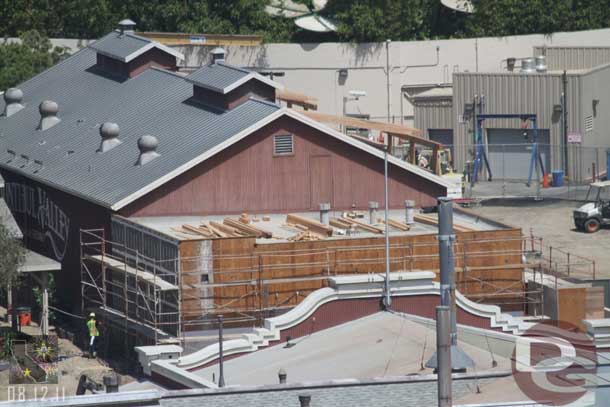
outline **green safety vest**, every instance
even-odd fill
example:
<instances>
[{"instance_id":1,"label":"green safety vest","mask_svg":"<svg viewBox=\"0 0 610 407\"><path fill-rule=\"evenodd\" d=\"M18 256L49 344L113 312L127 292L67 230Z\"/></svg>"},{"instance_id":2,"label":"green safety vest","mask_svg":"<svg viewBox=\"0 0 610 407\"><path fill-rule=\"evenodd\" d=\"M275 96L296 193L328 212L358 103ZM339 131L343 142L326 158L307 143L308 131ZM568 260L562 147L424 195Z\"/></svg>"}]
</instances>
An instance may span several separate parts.
<instances>
[{"instance_id":1,"label":"green safety vest","mask_svg":"<svg viewBox=\"0 0 610 407\"><path fill-rule=\"evenodd\" d=\"M89 319L91 320L87 321L87 326L89 334L89 336L99 336L99 332L97 328L95 319Z\"/></svg>"}]
</instances>

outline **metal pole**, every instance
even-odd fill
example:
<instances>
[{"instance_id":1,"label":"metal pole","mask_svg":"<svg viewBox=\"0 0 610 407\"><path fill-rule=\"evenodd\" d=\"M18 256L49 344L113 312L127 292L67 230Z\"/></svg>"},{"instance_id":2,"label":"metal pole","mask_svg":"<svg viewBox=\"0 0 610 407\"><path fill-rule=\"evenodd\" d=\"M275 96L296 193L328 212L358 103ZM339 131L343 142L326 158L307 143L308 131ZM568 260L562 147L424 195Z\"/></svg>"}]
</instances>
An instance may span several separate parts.
<instances>
[{"instance_id":1,"label":"metal pole","mask_svg":"<svg viewBox=\"0 0 610 407\"><path fill-rule=\"evenodd\" d=\"M436 306L437 351L438 365L437 371L438 381L438 407L452 407L452 382L451 351L450 326L451 312L450 308L446 306Z\"/></svg>"},{"instance_id":2,"label":"metal pole","mask_svg":"<svg viewBox=\"0 0 610 407\"><path fill-rule=\"evenodd\" d=\"M451 311L450 315L451 327L451 345L457 345L457 330L455 306L454 260L452 243L455 239L455 235L453 235L453 211L452 200L446 197L442 197L438 199L439 224L438 222L439 232L438 239L439 243L440 265L441 299L441 305L450 307Z\"/></svg>"},{"instance_id":3,"label":"metal pole","mask_svg":"<svg viewBox=\"0 0 610 407\"><path fill-rule=\"evenodd\" d=\"M568 128L568 122L567 117L568 113L567 108L567 87L568 83L567 76L567 72L564 70L562 77L562 85L563 89L562 96L562 131L564 151L564 164L565 162L564 171L566 176L572 175L568 173L568 142L567 138Z\"/></svg>"},{"instance_id":4,"label":"metal pole","mask_svg":"<svg viewBox=\"0 0 610 407\"><path fill-rule=\"evenodd\" d=\"M390 282L390 261L389 238L389 228L388 224L389 220L389 212L388 189L388 149L386 145L384 152L384 183L385 205L384 215L385 219L385 255L386 259L385 270L385 281L384 292L385 290L384 305L385 309L390 309L391 305Z\"/></svg>"},{"instance_id":5,"label":"metal pole","mask_svg":"<svg viewBox=\"0 0 610 407\"><path fill-rule=\"evenodd\" d=\"M224 365L223 342L223 319L224 319L223 315L218 315L219 331L219 383L219 387L225 387L224 372Z\"/></svg>"},{"instance_id":6,"label":"metal pole","mask_svg":"<svg viewBox=\"0 0 610 407\"><path fill-rule=\"evenodd\" d=\"M389 49L391 41L392 40L388 39L386 41L386 76L387 98L387 122L390 123L391 109L390 82L390 49Z\"/></svg>"}]
</instances>

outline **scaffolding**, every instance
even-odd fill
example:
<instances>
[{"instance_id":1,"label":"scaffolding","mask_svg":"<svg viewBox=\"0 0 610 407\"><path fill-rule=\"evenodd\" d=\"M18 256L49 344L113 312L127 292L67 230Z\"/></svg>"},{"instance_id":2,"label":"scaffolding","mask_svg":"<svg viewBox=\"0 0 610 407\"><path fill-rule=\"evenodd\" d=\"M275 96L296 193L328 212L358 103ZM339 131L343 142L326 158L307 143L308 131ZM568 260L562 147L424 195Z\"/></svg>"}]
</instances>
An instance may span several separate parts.
<instances>
[{"instance_id":1,"label":"scaffolding","mask_svg":"<svg viewBox=\"0 0 610 407\"><path fill-rule=\"evenodd\" d=\"M157 260L144 256L137 251L115 242L106 241L104 229L80 230L81 298L83 311L93 311L99 313L104 324L117 329L125 335L119 335L127 348L135 343L162 343L180 335L180 325L178 319L180 312L180 304L179 273L174 272L178 267L166 267L169 263L177 260Z\"/></svg>"},{"instance_id":2,"label":"scaffolding","mask_svg":"<svg viewBox=\"0 0 610 407\"><path fill-rule=\"evenodd\" d=\"M184 333L192 331L204 332L215 328L218 315L223 314L227 326L244 327L260 326L265 318L281 314L292 308L311 292L327 285L329 277L356 273L380 274L385 266L385 245L340 246L323 249L281 250L259 250L238 255L214 254L211 250L198 256L163 259L150 258L123 244L106 240L103 229L80 231L82 291L83 310L98 310L104 319L120 331L126 346L179 342L184 345L197 336ZM587 259L545 246L542 239L530 236L495 239L456 239L454 250L457 289L472 301L511 307L526 312L528 308L540 311L544 298L542 290L527 291L523 275L527 271L534 273L534 277L546 275L578 281L595 279L595 263ZM427 242L390 245L390 266L392 271L438 271L437 241L431 240ZM506 264L491 266L485 264L497 260L500 256Z\"/></svg>"}]
</instances>

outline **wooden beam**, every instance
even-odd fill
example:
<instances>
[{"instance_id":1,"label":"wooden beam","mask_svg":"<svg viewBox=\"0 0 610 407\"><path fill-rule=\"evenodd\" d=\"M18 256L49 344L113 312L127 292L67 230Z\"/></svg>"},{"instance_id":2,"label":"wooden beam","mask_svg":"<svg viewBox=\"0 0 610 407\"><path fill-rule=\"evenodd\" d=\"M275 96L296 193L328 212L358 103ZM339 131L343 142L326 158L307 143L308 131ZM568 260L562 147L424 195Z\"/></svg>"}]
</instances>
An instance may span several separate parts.
<instances>
[{"instance_id":1,"label":"wooden beam","mask_svg":"<svg viewBox=\"0 0 610 407\"><path fill-rule=\"evenodd\" d=\"M398 125L367 120L343 116L338 116L317 112L305 111L307 112L298 112L312 119L321 122L342 125L350 127L370 129L392 134L397 137L406 136L416 140L423 144L431 146L440 144L421 137L423 133L421 130Z\"/></svg>"},{"instance_id":2,"label":"wooden beam","mask_svg":"<svg viewBox=\"0 0 610 407\"><path fill-rule=\"evenodd\" d=\"M404 223L390 219L388 219L388 224L392 227L398 229L402 231L409 231L411 227L408 225ZM378 222L381 223L385 223L385 220L379 217Z\"/></svg>"},{"instance_id":3,"label":"wooden beam","mask_svg":"<svg viewBox=\"0 0 610 407\"><path fill-rule=\"evenodd\" d=\"M332 228L321 223L315 220L303 217L299 215L293 214L288 214L286 220L287 223L291 223L297 225L302 225L308 227L309 230L315 233L319 234L323 236L332 236L333 232Z\"/></svg>"},{"instance_id":4,"label":"wooden beam","mask_svg":"<svg viewBox=\"0 0 610 407\"><path fill-rule=\"evenodd\" d=\"M352 224L348 222L347 222L342 218L330 218L329 222L331 226L336 227L342 229L348 229L350 228Z\"/></svg>"},{"instance_id":5,"label":"wooden beam","mask_svg":"<svg viewBox=\"0 0 610 407\"><path fill-rule=\"evenodd\" d=\"M246 224L239 220L230 218L225 218L223 221L224 224L242 232L249 236L254 236L258 238L271 238L272 234L268 232L261 229L255 227L249 224Z\"/></svg>"},{"instance_id":6,"label":"wooden beam","mask_svg":"<svg viewBox=\"0 0 610 407\"><path fill-rule=\"evenodd\" d=\"M243 234L238 230L234 228L227 225L222 224L218 222L210 221L210 226L232 236L243 236Z\"/></svg>"},{"instance_id":7,"label":"wooden beam","mask_svg":"<svg viewBox=\"0 0 610 407\"><path fill-rule=\"evenodd\" d=\"M318 104L318 100L310 96L296 92L288 90L276 90L276 99L287 102L289 109L294 104L302 107L308 109L317 110Z\"/></svg>"},{"instance_id":8,"label":"wooden beam","mask_svg":"<svg viewBox=\"0 0 610 407\"><path fill-rule=\"evenodd\" d=\"M353 219L344 217L342 220L354 225L359 228L367 231L372 233L381 234L385 232L384 228L380 228L373 225L370 225Z\"/></svg>"},{"instance_id":9,"label":"wooden beam","mask_svg":"<svg viewBox=\"0 0 610 407\"><path fill-rule=\"evenodd\" d=\"M215 237L212 232L210 233L206 230L188 224L184 224L183 223L182 228L190 232L207 237Z\"/></svg>"}]
</instances>

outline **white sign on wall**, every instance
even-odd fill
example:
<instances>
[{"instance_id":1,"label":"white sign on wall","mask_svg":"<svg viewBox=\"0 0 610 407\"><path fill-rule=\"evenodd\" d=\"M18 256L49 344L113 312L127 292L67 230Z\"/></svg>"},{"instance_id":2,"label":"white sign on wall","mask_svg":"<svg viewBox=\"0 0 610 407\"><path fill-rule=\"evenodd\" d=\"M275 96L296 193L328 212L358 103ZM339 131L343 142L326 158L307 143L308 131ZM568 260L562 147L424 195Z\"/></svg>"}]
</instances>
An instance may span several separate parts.
<instances>
[{"instance_id":1,"label":"white sign on wall","mask_svg":"<svg viewBox=\"0 0 610 407\"><path fill-rule=\"evenodd\" d=\"M582 134L578 132L568 132L567 135L567 142L570 143L582 143Z\"/></svg>"}]
</instances>

